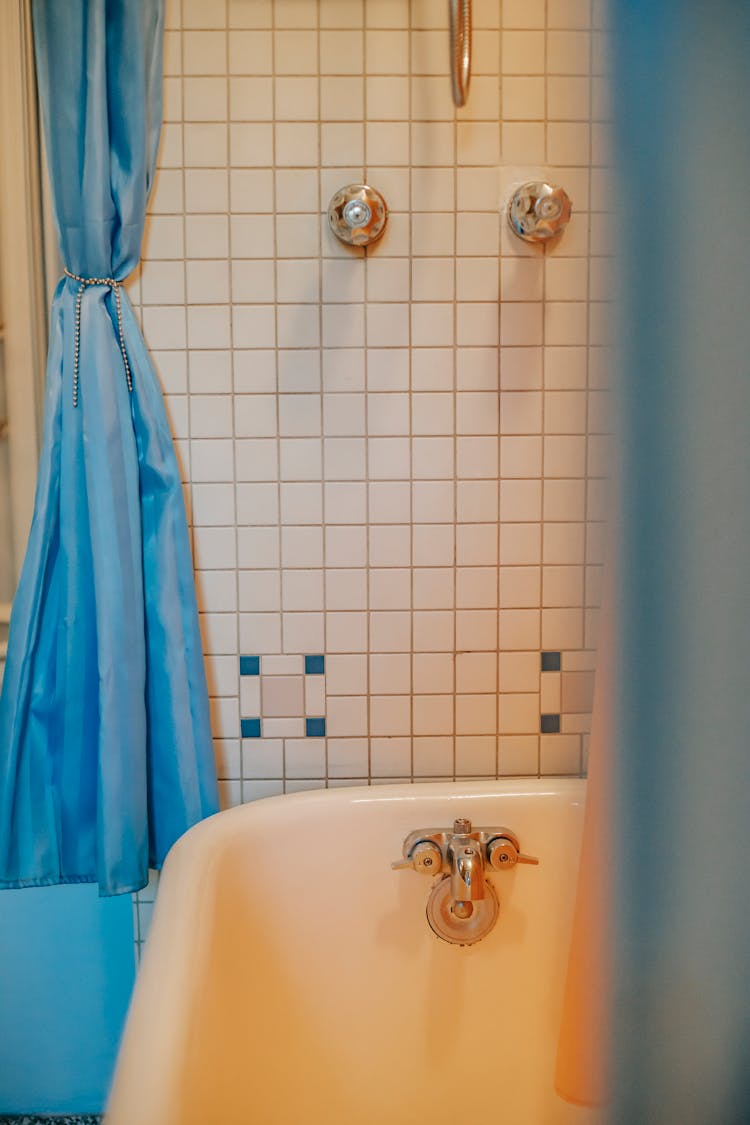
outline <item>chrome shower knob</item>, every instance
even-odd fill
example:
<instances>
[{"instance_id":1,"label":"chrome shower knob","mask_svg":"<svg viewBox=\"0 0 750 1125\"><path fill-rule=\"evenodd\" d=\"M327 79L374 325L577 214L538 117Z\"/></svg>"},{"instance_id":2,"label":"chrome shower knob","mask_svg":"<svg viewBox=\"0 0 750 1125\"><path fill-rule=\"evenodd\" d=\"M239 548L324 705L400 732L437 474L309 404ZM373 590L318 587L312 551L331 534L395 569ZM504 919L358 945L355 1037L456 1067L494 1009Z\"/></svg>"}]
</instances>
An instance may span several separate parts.
<instances>
[{"instance_id":1,"label":"chrome shower knob","mask_svg":"<svg viewBox=\"0 0 750 1125\"><path fill-rule=\"evenodd\" d=\"M560 235L568 224L572 211L571 200L563 188L543 182L529 182L516 189L508 207L508 217L511 227L516 235L526 241L539 243L547 241Z\"/></svg>"},{"instance_id":2,"label":"chrome shower knob","mask_svg":"<svg viewBox=\"0 0 750 1125\"><path fill-rule=\"evenodd\" d=\"M387 219L387 208L385 200L379 192L366 184L350 184L336 192L330 202L328 212L329 224L333 232L341 241L354 246L367 246L381 237L384 231Z\"/></svg>"}]
</instances>

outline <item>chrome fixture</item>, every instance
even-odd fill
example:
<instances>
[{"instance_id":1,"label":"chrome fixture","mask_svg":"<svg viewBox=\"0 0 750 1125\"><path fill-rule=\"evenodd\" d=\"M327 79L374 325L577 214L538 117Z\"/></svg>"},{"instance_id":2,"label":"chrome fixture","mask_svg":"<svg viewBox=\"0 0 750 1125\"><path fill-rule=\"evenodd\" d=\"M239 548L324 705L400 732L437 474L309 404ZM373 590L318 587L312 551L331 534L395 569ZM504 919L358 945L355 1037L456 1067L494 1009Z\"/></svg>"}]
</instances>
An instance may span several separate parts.
<instances>
[{"instance_id":1,"label":"chrome fixture","mask_svg":"<svg viewBox=\"0 0 750 1125\"><path fill-rule=\"evenodd\" d=\"M559 236L565 229L570 219L572 211L571 200L563 188L543 182L527 182L517 189L514 193L508 207L508 217L511 228L517 236L526 241L540 243Z\"/></svg>"},{"instance_id":2,"label":"chrome fixture","mask_svg":"<svg viewBox=\"0 0 750 1125\"><path fill-rule=\"evenodd\" d=\"M498 914L498 905L495 893L485 877L487 866L495 871L507 871L519 864L538 864L539 860L520 851L519 840L513 832L503 827L473 828L471 821L465 818L457 818L452 829L429 829L412 831L403 842L403 859L391 864L394 870L411 868L420 873L441 876L432 887L427 906L427 917L432 930L441 938L454 944L467 945L478 941L493 928Z\"/></svg>"},{"instance_id":3,"label":"chrome fixture","mask_svg":"<svg viewBox=\"0 0 750 1125\"><path fill-rule=\"evenodd\" d=\"M457 107L465 106L468 97L471 75L472 24L471 15L471 0L449 0L450 37L451 75L452 94L454 103Z\"/></svg>"},{"instance_id":4,"label":"chrome fixture","mask_svg":"<svg viewBox=\"0 0 750 1125\"><path fill-rule=\"evenodd\" d=\"M386 202L380 193L367 184L349 184L336 192L329 203L328 216L329 224L333 232L341 241L354 246L367 246L381 237L385 228L388 214Z\"/></svg>"}]
</instances>

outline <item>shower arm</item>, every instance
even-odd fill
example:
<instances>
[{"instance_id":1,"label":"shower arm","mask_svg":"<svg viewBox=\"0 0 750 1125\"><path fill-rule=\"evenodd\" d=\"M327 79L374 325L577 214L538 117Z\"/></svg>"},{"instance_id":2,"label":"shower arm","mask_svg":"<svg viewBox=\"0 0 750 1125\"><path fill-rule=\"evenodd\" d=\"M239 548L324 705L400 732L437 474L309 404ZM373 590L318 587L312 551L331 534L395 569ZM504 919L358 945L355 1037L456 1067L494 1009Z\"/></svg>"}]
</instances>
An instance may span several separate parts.
<instances>
[{"instance_id":1,"label":"shower arm","mask_svg":"<svg viewBox=\"0 0 750 1125\"><path fill-rule=\"evenodd\" d=\"M468 95L471 75L471 0L449 0L450 29L451 78L453 101L457 107L465 106Z\"/></svg>"}]
</instances>

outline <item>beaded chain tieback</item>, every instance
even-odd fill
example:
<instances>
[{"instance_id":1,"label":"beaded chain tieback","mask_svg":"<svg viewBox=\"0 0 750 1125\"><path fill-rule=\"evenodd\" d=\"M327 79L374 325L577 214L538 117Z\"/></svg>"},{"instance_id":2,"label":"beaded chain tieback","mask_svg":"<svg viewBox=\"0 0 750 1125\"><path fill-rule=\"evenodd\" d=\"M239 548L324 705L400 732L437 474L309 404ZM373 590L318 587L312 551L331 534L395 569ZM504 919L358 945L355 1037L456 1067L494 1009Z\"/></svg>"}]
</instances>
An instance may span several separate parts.
<instances>
[{"instance_id":1,"label":"beaded chain tieback","mask_svg":"<svg viewBox=\"0 0 750 1125\"><path fill-rule=\"evenodd\" d=\"M116 304L119 344L124 365L129 392L132 393L133 388L132 375L124 340L120 290L122 282L112 278L84 278L64 268L64 273L67 277L80 283L76 296L75 313L74 348L73 392L73 408L77 407L79 395L79 364L81 321L81 307L84 290L88 286L107 286L114 290Z\"/></svg>"}]
</instances>

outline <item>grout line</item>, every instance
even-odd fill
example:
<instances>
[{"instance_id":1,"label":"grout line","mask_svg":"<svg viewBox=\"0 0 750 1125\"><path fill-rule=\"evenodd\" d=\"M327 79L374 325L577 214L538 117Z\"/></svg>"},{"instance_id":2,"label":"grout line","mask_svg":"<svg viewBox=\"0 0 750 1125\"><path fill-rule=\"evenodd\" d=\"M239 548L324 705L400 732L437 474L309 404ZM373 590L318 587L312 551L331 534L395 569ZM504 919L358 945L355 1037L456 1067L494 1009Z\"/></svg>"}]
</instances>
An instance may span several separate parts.
<instances>
[{"instance_id":1,"label":"grout line","mask_svg":"<svg viewBox=\"0 0 750 1125\"><path fill-rule=\"evenodd\" d=\"M238 497L236 401L235 372L233 266L231 234L231 217L232 213L231 182L230 90L229 41L228 21L229 0L224 1L227 29L225 36L226 77L225 96L226 119L225 126L228 158L227 175L228 203L229 209L227 217L227 235L229 242L229 254L227 263L229 302L229 355L231 395L231 415L233 486L233 500L235 521L234 538L235 563L234 572L236 605L235 622L235 633L237 653L236 682L237 686L236 727L238 736L240 801L244 800L244 763L243 742L240 721L242 716L241 683L239 672L239 656L241 652L240 627L241 615L239 525Z\"/></svg>"},{"instance_id":2,"label":"grout line","mask_svg":"<svg viewBox=\"0 0 750 1125\"><path fill-rule=\"evenodd\" d=\"M323 317L324 303L323 280L323 233L325 220L322 215L324 204L321 188L322 150L322 67L320 9L318 4L317 53L317 85L318 109L317 142L319 166L317 177L317 203L320 216L318 239L318 364L321 460L322 560L322 579L323 653L328 656L327 564L326 528L328 515L326 495L327 491L324 377L324 326ZM325 788L329 787L330 778L329 767L328 674L326 680L323 709L326 720L326 734L324 740L324 756Z\"/></svg>"}]
</instances>

